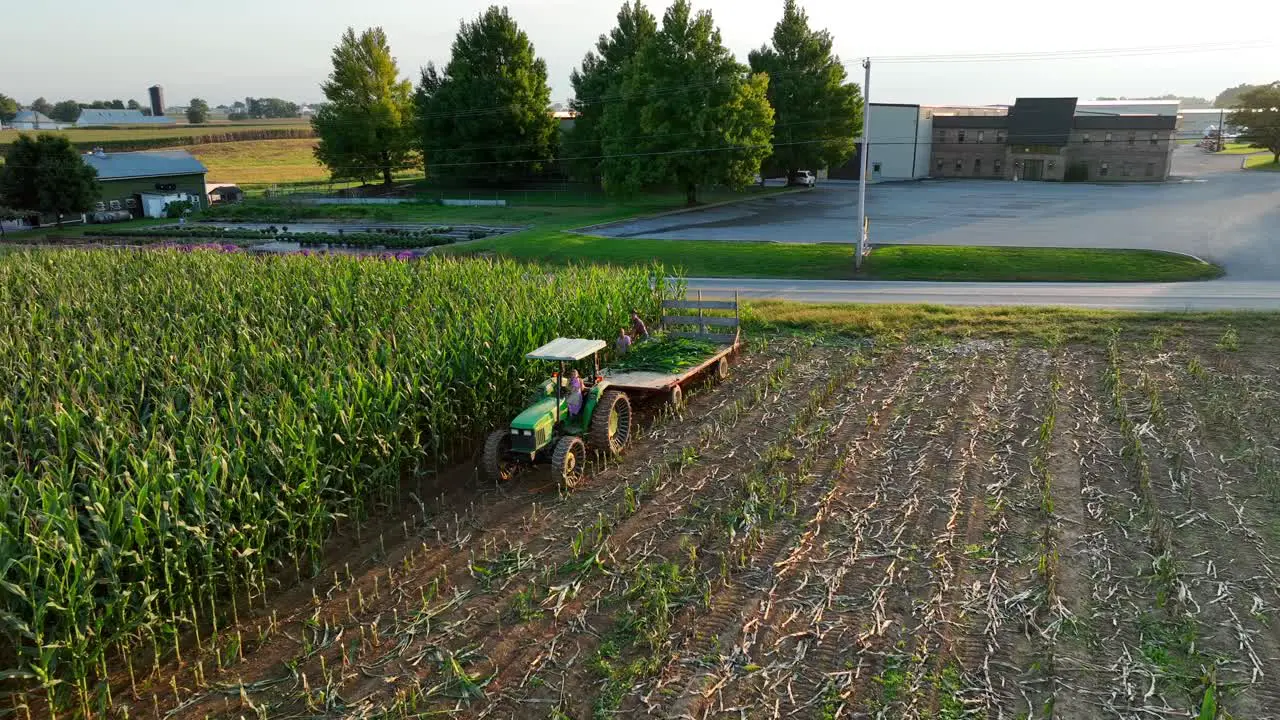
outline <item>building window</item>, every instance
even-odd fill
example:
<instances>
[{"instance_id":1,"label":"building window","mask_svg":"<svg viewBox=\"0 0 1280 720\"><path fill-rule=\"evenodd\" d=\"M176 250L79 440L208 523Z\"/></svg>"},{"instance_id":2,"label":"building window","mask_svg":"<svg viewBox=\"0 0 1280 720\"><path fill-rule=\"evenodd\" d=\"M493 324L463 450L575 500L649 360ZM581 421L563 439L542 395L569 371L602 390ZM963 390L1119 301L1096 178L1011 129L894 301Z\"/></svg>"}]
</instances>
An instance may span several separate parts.
<instances>
[{"instance_id":1,"label":"building window","mask_svg":"<svg viewBox=\"0 0 1280 720\"><path fill-rule=\"evenodd\" d=\"M1002 159L995 159L993 162L993 175L1001 175L1002 171Z\"/></svg>"},{"instance_id":2,"label":"building window","mask_svg":"<svg viewBox=\"0 0 1280 720\"><path fill-rule=\"evenodd\" d=\"M1130 176L1130 170L1128 162L1123 162L1120 169L1121 171L1121 176L1126 177Z\"/></svg>"},{"instance_id":3,"label":"building window","mask_svg":"<svg viewBox=\"0 0 1280 720\"><path fill-rule=\"evenodd\" d=\"M1005 143L1005 133L1001 129L996 131L995 141L998 143Z\"/></svg>"},{"instance_id":4,"label":"building window","mask_svg":"<svg viewBox=\"0 0 1280 720\"><path fill-rule=\"evenodd\" d=\"M1100 177L1105 177L1109 175L1109 162L1101 162L1099 168L1099 173L1098 173Z\"/></svg>"},{"instance_id":5,"label":"building window","mask_svg":"<svg viewBox=\"0 0 1280 720\"><path fill-rule=\"evenodd\" d=\"M1128 138L1128 144L1133 146L1136 142L1136 132L1130 132Z\"/></svg>"},{"instance_id":6,"label":"building window","mask_svg":"<svg viewBox=\"0 0 1280 720\"><path fill-rule=\"evenodd\" d=\"M936 136L935 141L939 143L945 143L946 139L946 133L943 129L936 132Z\"/></svg>"},{"instance_id":7,"label":"building window","mask_svg":"<svg viewBox=\"0 0 1280 720\"><path fill-rule=\"evenodd\" d=\"M963 172L963 159L957 158L955 162L954 168L957 173Z\"/></svg>"},{"instance_id":8,"label":"building window","mask_svg":"<svg viewBox=\"0 0 1280 720\"><path fill-rule=\"evenodd\" d=\"M977 134L977 139L975 140L979 143L983 143L985 138L985 131L980 130Z\"/></svg>"},{"instance_id":9,"label":"building window","mask_svg":"<svg viewBox=\"0 0 1280 720\"><path fill-rule=\"evenodd\" d=\"M1153 177L1155 173L1155 163L1148 162L1146 165L1145 172L1145 177Z\"/></svg>"},{"instance_id":10,"label":"building window","mask_svg":"<svg viewBox=\"0 0 1280 720\"><path fill-rule=\"evenodd\" d=\"M1113 139L1113 132L1106 132L1104 138L1104 144L1110 144Z\"/></svg>"},{"instance_id":11,"label":"building window","mask_svg":"<svg viewBox=\"0 0 1280 720\"><path fill-rule=\"evenodd\" d=\"M961 143L965 142L966 136L966 131L962 129L958 131L958 142Z\"/></svg>"},{"instance_id":12,"label":"building window","mask_svg":"<svg viewBox=\"0 0 1280 720\"><path fill-rule=\"evenodd\" d=\"M1159 141L1159 136L1157 132L1152 132L1150 138L1150 145L1158 145Z\"/></svg>"},{"instance_id":13,"label":"building window","mask_svg":"<svg viewBox=\"0 0 1280 720\"><path fill-rule=\"evenodd\" d=\"M941 157L936 160L936 168L939 173L941 173L944 167L944 161Z\"/></svg>"},{"instance_id":14,"label":"building window","mask_svg":"<svg viewBox=\"0 0 1280 720\"><path fill-rule=\"evenodd\" d=\"M973 175L977 176L981 174L981 158L975 158L974 162L973 171Z\"/></svg>"},{"instance_id":15,"label":"building window","mask_svg":"<svg viewBox=\"0 0 1280 720\"><path fill-rule=\"evenodd\" d=\"M1091 138L1089 133L1083 133L1082 138L1082 144L1091 144Z\"/></svg>"}]
</instances>

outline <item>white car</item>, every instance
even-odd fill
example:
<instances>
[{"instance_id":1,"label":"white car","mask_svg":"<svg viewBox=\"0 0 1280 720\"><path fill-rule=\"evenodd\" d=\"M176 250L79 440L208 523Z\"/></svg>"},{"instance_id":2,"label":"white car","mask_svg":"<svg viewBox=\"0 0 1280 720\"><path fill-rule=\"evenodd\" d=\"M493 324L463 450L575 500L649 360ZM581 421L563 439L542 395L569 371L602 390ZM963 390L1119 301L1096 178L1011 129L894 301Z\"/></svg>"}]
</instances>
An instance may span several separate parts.
<instances>
[{"instance_id":1,"label":"white car","mask_svg":"<svg viewBox=\"0 0 1280 720\"><path fill-rule=\"evenodd\" d=\"M811 188L816 187L816 176L810 171L798 171L796 178L796 184Z\"/></svg>"}]
</instances>

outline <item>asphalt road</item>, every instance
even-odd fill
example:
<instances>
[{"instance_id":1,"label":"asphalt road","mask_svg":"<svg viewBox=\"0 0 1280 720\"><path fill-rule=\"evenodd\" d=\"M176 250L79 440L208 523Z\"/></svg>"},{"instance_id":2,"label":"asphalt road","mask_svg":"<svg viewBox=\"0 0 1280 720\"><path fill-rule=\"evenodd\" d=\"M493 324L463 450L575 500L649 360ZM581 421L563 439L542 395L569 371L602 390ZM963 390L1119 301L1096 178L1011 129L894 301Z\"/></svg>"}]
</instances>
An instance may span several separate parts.
<instances>
[{"instance_id":1,"label":"asphalt road","mask_svg":"<svg viewBox=\"0 0 1280 720\"><path fill-rule=\"evenodd\" d=\"M1194 255L1222 264L1234 280L1280 280L1280 173L1239 171L1242 156L1213 156L1189 145L1176 149L1174 169L1179 181L1156 184L1104 185L967 180L880 184L870 188L868 202L872 243L1165 249ZM736 241L811 242L853 242L857 216L856 184L828 182L811 191L647 220L623 223L592 232L617 237Z\"/></svg>"},{"instance_id":2,"label":"asphalt road","mask_svg":"<svg viewBox=\"0 0 1280 720\"><path fill-rule=\"evenodd\" d=\"M705 298L732 298L735 294L742 299L778 299L816 303L886 303L988 306L1054 306L1143 311L1280 310L1280 282L1223 280L1181 283L1010 283L819 281L760 279L710 279L694 278L687 281L690 295L701 291Z\"/></svg>"}]
</instances>

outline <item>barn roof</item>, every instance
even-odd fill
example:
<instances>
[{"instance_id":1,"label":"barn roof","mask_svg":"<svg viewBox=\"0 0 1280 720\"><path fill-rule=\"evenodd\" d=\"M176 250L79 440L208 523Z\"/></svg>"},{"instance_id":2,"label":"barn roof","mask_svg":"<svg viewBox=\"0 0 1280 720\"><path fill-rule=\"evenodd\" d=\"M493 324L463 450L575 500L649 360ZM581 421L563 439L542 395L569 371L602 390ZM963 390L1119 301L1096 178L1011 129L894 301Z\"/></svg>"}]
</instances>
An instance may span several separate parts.
<instances>
[{"instance_id":1,"label":"barn roof","mask_svg":"<svg viewBox=\"0 0 1280 720\"><path fill-rule=\"evenodd\" d=\"M207 168L197 159L188 152L183 150L169 151L138 152L124 153L91 153L83 156L85 162L97 170L99 179L105 180L201 174L207 174Z\"/></svg>"}]
</instances>

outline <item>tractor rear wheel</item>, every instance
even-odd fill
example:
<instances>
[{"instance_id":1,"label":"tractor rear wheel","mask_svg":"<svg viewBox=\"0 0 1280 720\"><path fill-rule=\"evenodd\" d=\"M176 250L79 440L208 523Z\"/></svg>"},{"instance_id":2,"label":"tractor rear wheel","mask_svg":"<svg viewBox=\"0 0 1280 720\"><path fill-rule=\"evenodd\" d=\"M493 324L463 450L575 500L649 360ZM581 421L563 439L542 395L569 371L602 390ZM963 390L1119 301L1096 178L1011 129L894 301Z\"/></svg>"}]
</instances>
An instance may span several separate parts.
<instances>
[{"instance_id":1,"label":"tractor rear wheel","mask_svg":"<svg viewBox=\"0 0 1280 720\"><path fill-rule=\"evenodd\" d=\"M597 405L592 415L589 439L593 450L611 456L619 455L629 442L631 433L632 409L628 396L623 392L612 390L605 393Z\"/></svg>"},{"instance_id":2,"label":"tractor rear wheel","mask_svg":"<svg viewBox=\"0 0 1280 720\"><path fill-rule=\"evenodd\" d=\"M485 479L494 483L501 483L509 480L514 476L517 464L509 454L511 444L509 430L504 428L493 431L487 436L482 456L481 467Z\"/></svg>"},{"instance_id":3,"label":"tractor rear wheel","mask_svg":"<svg viewBox=\"0 0 1280 720\"><path fill-rule=\"evenodd\" d=\"M552 471L557 480L564 489L571 490L582 480L582 471L586 458L586 447L581 438L574 436L566 436L561 439L555 448L552 459Z\"/></svg>"}]
</instances>

